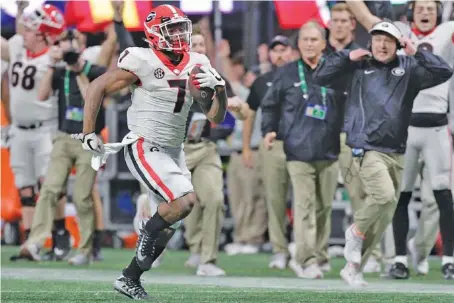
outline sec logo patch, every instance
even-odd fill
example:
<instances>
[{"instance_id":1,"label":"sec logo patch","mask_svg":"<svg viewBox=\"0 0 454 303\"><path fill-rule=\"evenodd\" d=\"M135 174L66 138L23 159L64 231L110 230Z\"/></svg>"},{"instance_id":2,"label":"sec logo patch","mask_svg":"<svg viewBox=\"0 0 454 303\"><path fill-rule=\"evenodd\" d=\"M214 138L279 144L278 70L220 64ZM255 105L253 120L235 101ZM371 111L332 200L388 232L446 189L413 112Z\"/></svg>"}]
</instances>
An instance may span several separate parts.
<instances>
[{"instance_id":1,"label":"sec logo patch","mask_svg":"<svg viewBox=\"0 0 454 303\"><path fill-rule=\"evenodd\" d=\"M162 79L164 77L165 73L161 68L157 68L154 72L154 76L158 79Z\"/></svg>"}]
</instances>

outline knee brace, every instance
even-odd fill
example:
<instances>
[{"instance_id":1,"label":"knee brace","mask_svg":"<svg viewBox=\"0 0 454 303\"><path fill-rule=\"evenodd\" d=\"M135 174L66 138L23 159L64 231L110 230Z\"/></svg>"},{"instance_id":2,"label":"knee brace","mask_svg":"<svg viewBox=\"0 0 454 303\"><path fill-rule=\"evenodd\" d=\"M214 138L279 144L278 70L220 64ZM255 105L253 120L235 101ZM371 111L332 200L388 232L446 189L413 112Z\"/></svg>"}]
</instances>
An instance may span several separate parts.
<instances>
[{"instance_id":1,"label":"knee brace","mask_svg":"<svg viewBox=\"0 0 454 303\"><path fill-rule=\"evenodd\" d=\"M35 190L33 186L27 186L29 187L24 187L19 189L19 194L21 202L22 207L35 207L36 203L36 195ZM29 189L31 190L31 197L30 195L26 195L22 192L25 190L26 190Z\"/></svg>"}]
</instances>

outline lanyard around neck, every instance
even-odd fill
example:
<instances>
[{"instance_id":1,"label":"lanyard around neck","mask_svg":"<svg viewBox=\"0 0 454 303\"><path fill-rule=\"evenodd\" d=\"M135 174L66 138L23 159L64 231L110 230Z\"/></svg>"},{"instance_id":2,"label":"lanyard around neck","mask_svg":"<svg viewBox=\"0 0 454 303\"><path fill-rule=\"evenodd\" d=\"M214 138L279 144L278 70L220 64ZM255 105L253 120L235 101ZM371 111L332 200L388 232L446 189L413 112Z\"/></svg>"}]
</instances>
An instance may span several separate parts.
<instances>
[{"instance_id":1,"label":"lanyard around neck","mask_svg":"<svg viewBox=\"0 0 454 303\"><path fill-rule=\"evenodd\" d=\"M301 91L303 92L303 96L306 100L308 97L308 86L305 77L305 75L302 60L301 58L299 61L298 59L298 70L300 81L300 85ZM322 97L322 102L323 106L326 106L326 101L327 89L324 87L320 87L320 89Z\"/></svg>"},{"instance_id":2,"label":"lanyard around neck","mask_svg":"<svg viewBox=\"0 0 454 303\"><path fill-rule=\"evenodd\" d=\"M69 70L65 70L64 85L64 92L66 104L66 108L67 107L69 106L70 90L70 72Z\"/></svg>"},{"instance_id":3,"label":"lanyard around neck","mask_svg":"<svg viewBox=\"0 0 454 303\"><path fill-rule=\"evenodd\" d=\"M70 71L66 69L65 68L64 87L64 92L66 104L67 108L69 106L70 92ZM88 75L92 65L89 61L87 61L82 72L86 75ZM83 98L82 101L84 102Z\"/></svg>"}]
</instances>

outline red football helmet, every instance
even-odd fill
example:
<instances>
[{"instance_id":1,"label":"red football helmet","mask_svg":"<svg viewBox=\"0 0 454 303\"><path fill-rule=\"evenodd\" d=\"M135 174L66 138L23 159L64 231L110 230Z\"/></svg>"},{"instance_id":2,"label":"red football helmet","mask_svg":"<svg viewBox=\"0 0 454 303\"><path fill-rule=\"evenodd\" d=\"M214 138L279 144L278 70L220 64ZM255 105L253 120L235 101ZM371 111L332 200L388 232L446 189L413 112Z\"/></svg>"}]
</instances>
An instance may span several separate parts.
<instances>
[{"instance_id":1,"label":"red football helmet","mask_svg":"<svg viewBox=\"0 0 454 303\"><path fill-rule=\"evenodd\" d=\"M66 23L63 16L62 12L58 8L54 6L49 4L45 4L32 12L31 13L22 15L21 22L27 27L38 33L45 35L53 40L55 40L59 35L63 33L66 27Z\"/></svg>"},{"instance_id":2,"label":"red football helmet","mask_svg":"<svg viewBox=\"0 0 454 303\"><path fill-rule=\"evenodd\" d=\"M153 47L158 50L165 50L172 51L176 53L189 52L191 45L192 23L180 9L170 5L160 5L153 10L147 17L144 23L145 30L145 34L147 38L147 42Z\"/></svg>"}]
</instances>

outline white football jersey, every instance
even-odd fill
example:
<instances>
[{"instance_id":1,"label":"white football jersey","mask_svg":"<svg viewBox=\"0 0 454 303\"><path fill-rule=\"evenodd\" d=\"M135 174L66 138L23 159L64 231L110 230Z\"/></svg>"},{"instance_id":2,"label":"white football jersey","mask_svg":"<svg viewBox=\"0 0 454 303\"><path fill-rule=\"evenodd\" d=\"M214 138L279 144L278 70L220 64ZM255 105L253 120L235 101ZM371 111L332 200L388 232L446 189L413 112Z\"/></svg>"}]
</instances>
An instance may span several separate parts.
<instances>
[{"instance_id":1,"label":"white football jersey","mask_svg":"<svg viewBox=\"0 0 454 303\"><path fill-rule=\"evenodd\" d=\"M53 95L49 100L42 102L38 100L38 91L40 83L47 71L50 64L50 58L47 52L36 56L28 56L28 55L23 43L23 36L16 35L8 40L10 59L8 71L9 75L10 99L11 116L13 124L27 126L39 122L51 120L56 120L58 116L58 109L57 98Z\"/></svg>"},{"instance_id":2,"label":"white football jersey","mask_svg":"<svg viewBox=\"0 0 454 303\"><path fill-rule=\"evenodd\" d=\"M410 37L412 41L416 44L417 48L432 52L442 58L452 67L454 66L454 21L452 21L443 23L436 27L434 31L427 35L418 35L413 32L408 25L401 22L395 22L395 23L406 37ZM414 102L413 109L413 113L446 113L448 109L448 94L450 87L453 84L452 79L444 83L434 87L420 91Z\"/></svg>"},{"instance_id":3,"label":"white football jersey","mask_svg":"<svg viewBox=\"0 0 454 303\"><path fill-rule=\"evenodd\" d=\"M128 110L127 117L129 130L142 137L156 144L166 147L180 147L185 139L188 113L193 101L187 85L189 74L193 67L198 64L210 67L210 62L206 56L194 52L186 53L180 63L175 67L165 55L150 48L130 47L123 51L118 60L118 67L133 73L139 78L140 82L132 87L132 104Z\"/></svg>"}]
</instances>

